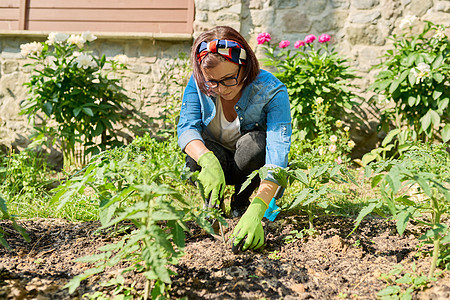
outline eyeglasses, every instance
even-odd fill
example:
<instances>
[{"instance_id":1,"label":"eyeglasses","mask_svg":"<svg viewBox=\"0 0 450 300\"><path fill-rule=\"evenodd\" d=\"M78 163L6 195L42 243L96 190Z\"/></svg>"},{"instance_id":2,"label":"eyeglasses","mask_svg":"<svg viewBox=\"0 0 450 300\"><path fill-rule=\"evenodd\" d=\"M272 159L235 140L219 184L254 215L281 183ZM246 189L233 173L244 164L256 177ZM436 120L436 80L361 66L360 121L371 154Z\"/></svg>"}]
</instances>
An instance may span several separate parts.
<instances>
[{"instance_id":1,"label":"eyeglasses","mask_svg":"<svg viewBox=\"0 0 450 300\"><path fill-rule=\"evenodd\" d=\"M236 76L234 77L225 78L225 79L217 81L215 80L210 80L205 82L206 88L209 89L214 89L218 87L219 85L219 83L223 85L228 87L237 85L238 83L238 78L240 73L241 65L239 65L238 71Z\"/></svg>"}]
</instances>

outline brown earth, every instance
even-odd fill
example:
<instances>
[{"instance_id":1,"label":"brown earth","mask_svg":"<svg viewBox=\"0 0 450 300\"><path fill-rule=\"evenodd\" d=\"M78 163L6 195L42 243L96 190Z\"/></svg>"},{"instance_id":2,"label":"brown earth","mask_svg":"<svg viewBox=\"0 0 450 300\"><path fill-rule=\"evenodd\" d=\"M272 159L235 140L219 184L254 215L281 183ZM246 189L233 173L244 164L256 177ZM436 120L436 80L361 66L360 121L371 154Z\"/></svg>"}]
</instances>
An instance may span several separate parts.
<instances>
[{"instance_id":1,"label":"brown earth","mask_svg":"<svg viewBox=\"0 0 450 300\"><path fill-rule=\"evenodd\" d=\"M315 224L318 232L315 236L300 237L287 244L285 238L293 230L301 230L307 226L307 219L303 216L279 216L275 222L265 222L266 248L257 252L246 252L236 255L231 252L229 245L193 226L186 242L185 255L177 266L172 268L179 274L174 276L170 294L170 298L208 299L377 299L376 293L386 287L386 282L377 278L383 273L387 273L398 264L403 264L405 271L410 272L413 264L417 266L417 273L427 273L431 259L419 255L417 248L421 228L412 226L401 237L396 233L395 224L379 218L366 219L353 234L347 237L353 227L352 219L341 217L325 217L317 219ZM72 223L59 219L33 219L18 222L30 233L31 242L27 244L13 228L9 221L0 221L0 227L8 233L7 240L14 252L0 248L0 299L81 299L85 293L104 292L109 295L113 295L113 288L100 285L116 275L117 271L113 270L83 281L80 287L71 295L62 287L74 276L83 272L88 266L72 261L76 258L95 253L97 248L113 241L109 234L96 231L100 224L96 222ZM450 299L450 276L446 271L426 289L414 292L413 299ZM144 286L141 274L132 274L126 277L125 283L132 287L130 294L142 293ZM238 219L227 219L229 226L225 231L228 236Z\"/></svg>"}]
</instances>

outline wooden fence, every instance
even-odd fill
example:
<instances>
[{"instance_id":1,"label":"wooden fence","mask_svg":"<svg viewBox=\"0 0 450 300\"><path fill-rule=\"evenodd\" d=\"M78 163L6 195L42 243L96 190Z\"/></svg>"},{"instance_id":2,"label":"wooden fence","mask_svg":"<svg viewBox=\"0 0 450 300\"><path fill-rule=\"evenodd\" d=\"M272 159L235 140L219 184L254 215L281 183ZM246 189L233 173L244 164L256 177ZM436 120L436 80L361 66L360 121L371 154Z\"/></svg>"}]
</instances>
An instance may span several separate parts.
<instances>
[{"instance_id":1,"label":"wooden fence","mask_svg":"<svg viewBox=\"0 0 450 300\"><path fill-rule=\"evenodd\" d=\"M0 0L0 30L60 31L85 31L89 30L93 32L140 32L163 33L184 33L191 34L193 30L194 10L194 0Z\"/></svg>"}]
</instances>

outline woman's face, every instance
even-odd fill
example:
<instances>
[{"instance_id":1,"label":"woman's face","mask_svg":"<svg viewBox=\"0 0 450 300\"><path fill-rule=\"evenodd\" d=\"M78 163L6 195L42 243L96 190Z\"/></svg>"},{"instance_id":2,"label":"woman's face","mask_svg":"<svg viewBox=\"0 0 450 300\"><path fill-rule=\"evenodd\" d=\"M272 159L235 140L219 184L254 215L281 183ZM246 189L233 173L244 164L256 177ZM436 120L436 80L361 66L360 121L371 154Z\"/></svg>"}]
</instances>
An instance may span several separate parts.
<instances>
[{"instance_id":1,"label":"woman's face","mask_svg":"<svg viewBox=\"0 0 450 300\"><path fill-rule=\"evenodd\" d=\"M243 74L243 67L236 64L232 63L228 61L220 61L219 64L212 68L202 68L202 72L205 79L205 81L211 81L214 83L221 81L228 82L237 76L239 71L238 84L233 86L225 86L221 83L218 83L217 87L211 89L211 91L220 96L222 100L230 101L234 100L237 101L241 95L243 84L242 80Z\"/></svg>"}]
</instances>

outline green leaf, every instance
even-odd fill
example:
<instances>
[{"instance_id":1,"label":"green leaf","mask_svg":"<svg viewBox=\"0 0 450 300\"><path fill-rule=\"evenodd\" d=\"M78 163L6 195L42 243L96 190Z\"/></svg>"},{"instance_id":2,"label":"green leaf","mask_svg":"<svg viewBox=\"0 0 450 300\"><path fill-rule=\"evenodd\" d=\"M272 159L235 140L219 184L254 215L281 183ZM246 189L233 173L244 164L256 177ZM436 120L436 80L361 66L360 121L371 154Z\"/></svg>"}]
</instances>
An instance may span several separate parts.
<instances>
[{"instance_id":1,"label":"green leaf","mask_svg":"<svg viewBox=\"0 0 450 300\"><path fill-rule=\"evenodd\" d=\"M371 89L376 90L383 91L390 85L392 81L390 79L388 80L378 81L371 85L370 88Z\"/></svg>"},{"instance_id":2,"label":"green leaf","mask_svg":"<svg viewBox=\"0 0 450 300\"><path fill-rule=\"evenodd\" d=\"M382 142L382 146L384 147L391 142L394 137L398 135L401 131L401 129L397 129L399 128L395 129L390 131L389 132L383 140Z\"/></svg>"},{"instance_id":3,"label":"green leaf","mask_svg":"<svg viewBox=\"0 0 450 300\"><path fill-rule=\"evenodd\" d=\"M93 275L103 272L103 271L105 267L101 265L101 267L89 269L87 270L82 274L76 276L69 281L63 288L65 288L69 289L69 293L72 294L79 286L82 280L84 280L90 276Z\"/></svg>"},{"instance_id":4,"label":"green leaf","mask_svg":"<svg viewBox=\"0 0 450 300\"><path fill-rule=\"evenodd\" d=\"M13 227L16 231L20 233L25 240L26 242L30 242L31 240L28 234L25 229L21 226L17 224L15 219L13 219Z\"/></svg>"},{"instance_id":5,"label":"green leaf","mask_svg":"<svg viewBox=\"0 0 450 300\"><path fill-rule=\"evenodd\" d=\"M442 62L444 59L443 55L441 54L443 53L439 53L439 54L434 60L432 64L432 69L437 69L441 66Z\"/></svg>"},{"instance_id":6,"label":"green leaf","mask_svg":"<svg viewBox=\"0 0 450 300\"><path fill-rule=\"evenodd\" d=\"M433 72L433 75L432 75L434 79L437 83L441 83L444 79L444 77L441 73L437 72Z\"/></svg>"},{"instance_id":7,"label":"green leaf","mask_svg":"<svg viewBox=\"0 0 450 300\"><path fill-rule=\"evenodd\" d=\"M83 109L81 107L77 107L73 109L73 113L75 117L77 117L81 111Z\"/></svg>"},{"instance_id":8,"label":"green leaf","mask_svg":"<svg viewBox=\"0 0 450 300\"><path fill-rule=\"evenodd\" d=\"M382 179L384 179L385 174L378 174L372 178L371 185L372 189L376 187Z\"/></svg>"},{"instance_id":9,"label":"green leaf","mask_svg":"<svg viewBox=\"0 0 450 300\"><path fill-rule=\"evenodd\" d=\"M379 155L374 151L372 153L372 151L368 153L367 153L362 157L362 161L363 165L367 165L371 162L375 160L376 160Z\"/></svg>"},{"instance_id":10,"label":"green leaf","mask_svg":"<svg viewBox=\"0 0 450 300\"><path fill-rule=\"evenodd\" d=\"M442 112L446 111L447 108L449 103L449 98L443 98L438 101L438 110Z\"/></svg>"},{"instance_id":11,"label":"green leaf","mask_svg":"<svg viewBox=\"0 0 450 300\"><path fill-rule=\"evenodd\" d=\"M432 124L437 125L441 124L440 123L440 117L438 113L434 110L429 110L431 111L430 115L431 113L431 118Z\"/></svg>"},{"instance_id":12,"label":"green leaf","mask_svg":"<svg viewBox=\"0 0 450 300\"><path fill-rule=\"evenodd\" d=\"M168 226L172 227L173 242L181 249L183 249L185 245L185 234L183 229L179 224L178 222L174 221L169 221L168 224Z\"/></svg>"},{"instance_id":13,"label":"green leaf","mask_svg":"<svg viewBox=\"0 0 450 300\"><path fill-rule=\"evenodd\" d=\"M433 91L432 96L432 98L435 100L439 98L441 96L443 92L442 93L442 89L437 88Z\"/></svg>"},{"instance_id":14,"label":"green leaf","mask_svg":"<svg viewBox=\"0 0 450 300\"><path fill-rule=\"evenodd\" d=\"M398 79L397 79L393 81L392 82L389 89L389 93L392 94L395 92L402 81Z\"/></svg>"},{"instance_id":15,"label":"green leaf","mask_svg":"<svg viewBox=\"0 0 450 300\"><path fill-rule=\"evenodd\" d=\"M309 188L305 188L298 194L293 202L290 206L289 208L291 209L294 208L304 201L307 196L309 195L310 191L310 189Z\"/></svg>"},{"instance_id":16,"label":"green leaf","mask_svg":"<svg viewBox=\"0 0 450 300\"><path fill-rule=\"evenodd\" d=\"M417 78L414 72L411 71L408 76L408 80L410 85L413 86L416 84L416 80Z\"/></svg>"},{"instance_id":17,"label":"green leaf","mask_svg":"<svg viewBox=\"0 0 450 300\"><path fill-rule=\"evenodd\" d=\"M97 136L101 135L104 129L103 125L101 124L103 123L97 123L97 125L95 127L94 131L91 133L95 136Z\"/></svg>"},{"instance_id":18,"label":"green leaf","mask_svg":"<svg viewBox=\"0 0 450 300\"><path fill-rule=\"evenodd\" d=\"M171 211L167 211L157 210L158 211L154 211L151 216L152 219L157 221L170 220L176 220L181 218L176 213Z\"/></svg>"},{"instance_id":19,"label":"green leaf","mask_svg":"<svg viewBox=\"0 0 450 300\"><path fill-rule=\"evenodd\" d=\"M397 232L401 235L403 234L405 230L411 216L412 215L409 210L405 210L400 212L394 217L397 219L396 228L397 226Z\"/></svg>"},{"instance_id":20,"label":"green leaf","mask_svg":"<svg viewBox=\"0 0 450 300\"><path fill-rule=\"evenodd\" d=\"M374 200L377 201L377 202L373 202L371 203L367 206L362 209L359 213L355 221L355 226L348 236L349 236L357 229L361 222L368 214L372 213L374 209L380 207L380 205L378 202L380 200Z\"/></svg>"},{"instance_id":21,"label":"green leaf","mask_svg":"<svg viewBox=\"0 0 450 300\"><path fill-rule=\"evenodd\" d=\"M9 245L4 238L4 237L0 232L0 245L7 249L8 251L12 251L12 249Z\"/></svg>"},{"instance_id":22,"label":"green leaf","mask_svg":"<svg viewBox=\"0 0 450 300\"><path fill-rule=\"evenodd\" d=\"M431 117L432 119L431 110L432 112L431 108L421 119L421 124L423 132L424 131L426 131L431 124Z\"/></svg>"},{"instance_id":23,"label":"green leaf","mask_svg":"<svg viewBox=\"0 0 450 300\"><path fill-rule=\"evenodd\" d=\"M92 109L88 107L82 107L83 112L87 115L93 117L94 115Z\"/></svg>"},{"instance_id":24,"label":"green leaf","mask_svg":"<svg viewBox=\"0 0 450 300\"><path fill-rule=\"evenodd\" d=\"M377 293L377 296L381 297L385 296L396 295L401 291L401 288L399 286L395 285L391 286L389 286L382 290Z\"/></svg>"},{"instance_id":25,"label":"green leaf","mask_svg":"<svg viewBox=\"0 0 450 300\"><path fill-rule=\"evenodd\" d=\"M394 194L398 192L398 191L401 186L401 182L398 176L398 174L392 174L390 173L386 175L384 177L390 188ZM392 170L391 171L392 173Z\"/></svg>"},{"instance_id":26,"label":"green leaf","mask_svg":"<svg viewBox=\"0 0 450 300\"><path fill-rule=\"evenodd\" d=\"M398 279L395 281L396 283L407 284L412 282L412 280L411 275L407 273L408 274L406 274L402 277Z\"/></svg>"},{"instance_id":27,"label":"green leaf","mask_svg":"<svg viewBox=\"0 0 450 300\"><path fill-rule=\"evenodd\" d=\"M450 140L450 124L446 124L442 131L442 134L441 132L443 142L446 143Z\"/></svg>"},{"instance_id":28,"label":"green leaf","mask_svg":"<svg viewBox=\"0 0 450 300\"><path fill-rule=\"evenodd\" d=\"M0 210L2 213L2 218L5 219L9 218L9 215L7 209L6 202L2 196L0 194Z\"/></svg>"},{"instance_id":29,"label":"green leaf","mask_svg":"<svg viewBox=\"0 0 450 300\"><path fill-rule=\"evenodd\" d=\"M295 170L295 175L298 180L305 185L308 185L309 184L307 176L302 170Z\"/></svg>"},{"instance_id":30,"label":"green leaf","mask_svg":"<svg viewBox=\"0 0 450 300\"><path fill-rule=\"evenodd\" d=\"M420 186L426 195L431 198L433 197L431 188L430 187L428 183L424 178L420 177L420 173L417 177L416 175L415 178L416 181Z\"/></svg>"},{"instance_id":31,"label":"green leaf","mask_svg":"<svg viewBox=\"0 0 450 300\"><path fill-rule=\"evenodd\" d=\"M47 102L43 105L43 109L45 113L48 117L52 117L51 116L53 110L53 106L51 102Z\"/></svg>"},{"instance_id":32,"label":"green leaf","mask_svg":"<svg viewBox=\"0 0 450 300\"><path fill-rule=\"evenodd\" d=\"M392 75L394 75L392 71L388 70L383 70L385 71L381 71L377 74L377 78L379 79L390 78L394 76Z\"/></svg>"},{"instance_id":33,"label":"green leaf","mask_svg":"<svg viewBox=\"0 0 450 300\"><path fill-rule=\"evenodd\" d=\"M412 107L415 105L416 101L416 97L412 96L409 96L408 99L408 105Z\"/></svg>"}]
</instances>

